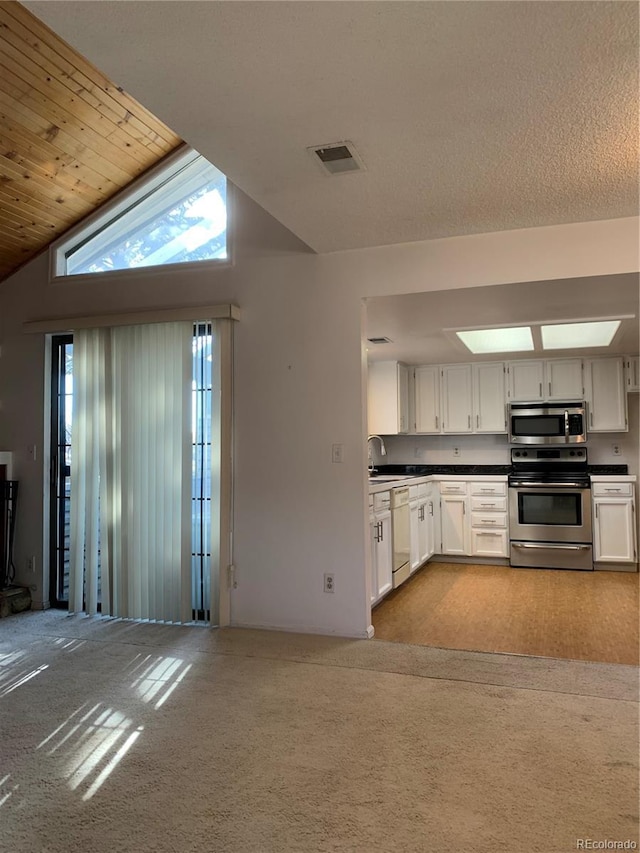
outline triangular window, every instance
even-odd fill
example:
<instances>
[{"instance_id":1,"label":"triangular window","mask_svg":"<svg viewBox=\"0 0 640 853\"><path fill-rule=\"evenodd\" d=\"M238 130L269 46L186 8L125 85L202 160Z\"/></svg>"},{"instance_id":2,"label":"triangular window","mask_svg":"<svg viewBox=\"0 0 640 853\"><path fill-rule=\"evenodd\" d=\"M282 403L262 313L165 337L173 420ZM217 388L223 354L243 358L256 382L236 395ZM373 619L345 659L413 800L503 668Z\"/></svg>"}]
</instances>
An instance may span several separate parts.
<instances>
[{"instance_id":1,"label":"triangular window","mask_svg":"<svg viewBox=\"0 0 640 853\"><path fill-rule=\"evenodd\" d=\"M225 176L196 152L187 149L124 192L115 202L109 204L54 246L54 276L70 276L138 269L171 264L226 260L228 256L227 245L227 189Z\"/></svg>"}]
</instances>

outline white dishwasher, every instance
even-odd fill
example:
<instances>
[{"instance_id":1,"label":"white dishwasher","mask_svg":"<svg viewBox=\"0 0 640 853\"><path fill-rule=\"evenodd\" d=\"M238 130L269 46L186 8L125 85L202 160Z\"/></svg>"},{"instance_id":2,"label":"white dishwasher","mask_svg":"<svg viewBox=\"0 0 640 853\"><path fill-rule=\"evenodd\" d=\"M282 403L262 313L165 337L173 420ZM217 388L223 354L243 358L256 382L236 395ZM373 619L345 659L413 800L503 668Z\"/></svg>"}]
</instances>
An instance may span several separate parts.
<instances>
[{"instance_id":1,"label":"white dishwasher","mask_svg":"<svg viewBox=\"0 0 640 853\"><path fill-rule=\"evenodd\" d=\"M401 487L391 490L391 503L393 546L393 589L399 586L410 576L410 520L409 487Z\"/></svg>"}]
</instances>

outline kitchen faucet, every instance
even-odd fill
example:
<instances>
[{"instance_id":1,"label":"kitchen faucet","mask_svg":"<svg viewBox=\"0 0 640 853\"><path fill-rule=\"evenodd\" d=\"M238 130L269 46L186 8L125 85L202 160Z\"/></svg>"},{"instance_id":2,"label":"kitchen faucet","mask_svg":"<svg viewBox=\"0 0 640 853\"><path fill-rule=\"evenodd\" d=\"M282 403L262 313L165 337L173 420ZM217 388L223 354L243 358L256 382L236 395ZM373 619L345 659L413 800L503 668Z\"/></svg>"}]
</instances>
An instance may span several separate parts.
<instances>
[{"instance_id":1,"label":"kitchen faucet","mask_svg":"<svg viewBox=\"0 0 640 853\"><path fill-rule=\"evenodd\" d=\"M381 436L374 434L367 437L368 446L368 457L369 463L368 470L371 474L375 469L373 462L372 451L372 447L371 443L372 439L378 439L380 443L380 447L381 455L384 456L386 455L386 448L383 440Z\"/></svg>"}]
</instances>

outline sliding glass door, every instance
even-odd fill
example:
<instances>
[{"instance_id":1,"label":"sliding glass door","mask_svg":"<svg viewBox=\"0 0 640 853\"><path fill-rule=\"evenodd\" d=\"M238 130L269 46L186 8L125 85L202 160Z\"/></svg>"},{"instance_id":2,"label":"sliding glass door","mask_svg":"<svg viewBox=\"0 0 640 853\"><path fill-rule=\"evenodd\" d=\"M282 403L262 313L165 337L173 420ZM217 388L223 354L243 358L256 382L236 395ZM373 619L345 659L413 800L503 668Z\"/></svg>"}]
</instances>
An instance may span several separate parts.
<instances>
[{"instance_id":1,"label":"sliding glass door","mask_svg":"<svg viewBox=\"0 0 640 853\"><path fill-rule=\"evenodd\" d=\"M220 437L220 366L217 362L220 351L211 323L197 323L193 330L191 393L191 427L192 445L191 474L191 595L192 617L194 622L218 624L219 563L218 542L215 532L220 510L219 501L220 487L218 466L219 448L213 448L212 441ZM50 597L52 605L67 606L69 598L71 491L71 460L73 449L72 416L73 388L73 336L65 335L52 338L50 514ZM98 605L100 605L100 590L98 586Z\"/></svg>"},{"instance_id":2,"label":"sliding glass door","mask_svg":"<svg viewBox=\"0 0 640 853\"><path fill-rule=\"evenodd\" d=\"M59 335L52 338L51 414L50 485L50 601L53 606L65 606L68 600L70 511L71 479L73 364L73 344L71 335Z\"/></svg>"}]
</instances>

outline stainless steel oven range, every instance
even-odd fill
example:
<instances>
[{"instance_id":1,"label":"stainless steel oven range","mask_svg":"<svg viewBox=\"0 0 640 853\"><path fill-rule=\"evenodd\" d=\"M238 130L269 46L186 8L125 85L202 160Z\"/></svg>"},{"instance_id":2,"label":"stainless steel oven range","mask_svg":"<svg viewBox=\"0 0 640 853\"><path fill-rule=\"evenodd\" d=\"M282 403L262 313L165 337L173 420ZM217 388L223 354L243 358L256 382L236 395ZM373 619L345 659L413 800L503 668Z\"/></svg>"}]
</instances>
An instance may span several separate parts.
<instances>
[{"instance_id":1,"label":"stainless steel oven range","mask_svg":"<svg viewBox=\"0 0 640 853\"><path fill-rule=\"evenodd\" d=\"M556 448L527 447L526 449L511 448L512 472L508 478L509 498L510 564L517 567L593 570L591 496L586 447Z\"/></svg>"}]
</instances>

